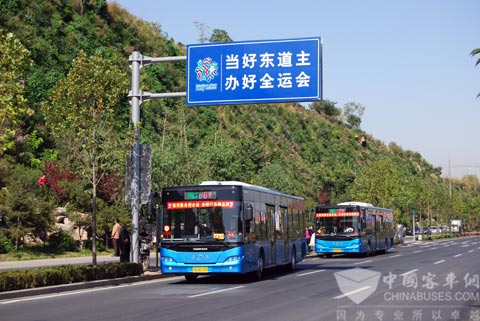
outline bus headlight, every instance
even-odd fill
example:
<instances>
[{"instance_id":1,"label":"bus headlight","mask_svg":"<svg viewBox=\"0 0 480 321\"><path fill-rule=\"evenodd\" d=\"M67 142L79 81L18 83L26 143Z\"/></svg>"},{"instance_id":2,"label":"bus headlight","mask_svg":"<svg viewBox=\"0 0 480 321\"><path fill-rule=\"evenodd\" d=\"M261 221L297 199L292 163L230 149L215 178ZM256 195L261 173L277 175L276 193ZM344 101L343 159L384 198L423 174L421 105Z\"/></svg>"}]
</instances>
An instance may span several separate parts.
<instances>
[{"instance_id":1,"label":"bus headlight","mask_svg":"<svg viewBox=\"0 0 480 321\"><path fill-rule=\"evenodd\" d=\"M229 257L224 261L230 263L235 261L239 261L244 257L240 256L231 256Z\"/></svg>"},{"instance_id":2,"label":"bus headlight","mask_svg":"<svg viewBox=\"0 0 480 321\"><path fill-rule=\"evenodd\" d=\"M162 255L161 260L163 262L167 262L165 263L171 262L175 262L173 258L169 257L163 257Z\"/></svg>"}]
</instances>

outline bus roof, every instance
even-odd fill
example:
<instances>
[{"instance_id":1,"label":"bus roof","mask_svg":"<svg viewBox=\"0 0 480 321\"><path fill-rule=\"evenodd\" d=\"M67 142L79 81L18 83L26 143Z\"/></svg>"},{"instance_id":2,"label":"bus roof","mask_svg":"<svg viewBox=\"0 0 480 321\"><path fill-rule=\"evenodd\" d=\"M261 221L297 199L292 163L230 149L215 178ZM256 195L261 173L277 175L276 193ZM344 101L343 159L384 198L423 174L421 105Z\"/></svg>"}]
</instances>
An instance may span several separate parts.
<instances>
[{"instance_id":1,"label":"bus roof","mask_svg":"<svg viewBox=\"0 0 480 321\"><path fill-rule=\"evenodd\" d=\"M373 207L374 207L373 205L369 203L359 202L351 201L353 202L344 202L336 204L338 205L343 205L356 206Z\"/></svg>"},{"instance_id":2,"label":"bus roof","mask_svg":"<svg viewBox=\"0 0 480 321\"><path fill-rule=\"evenodd\" d=\"M165 187L164 186L163 190L168 189L181 189L187 187L211 186L236 186L253 190L271 193L276 195L299 199L300 200L304 200L304 198L297 196L283 193L277 190L267 188L260 186L250 184L239 181L204 181L198 185L175 186Z\"/></svg>"}]
</instances>

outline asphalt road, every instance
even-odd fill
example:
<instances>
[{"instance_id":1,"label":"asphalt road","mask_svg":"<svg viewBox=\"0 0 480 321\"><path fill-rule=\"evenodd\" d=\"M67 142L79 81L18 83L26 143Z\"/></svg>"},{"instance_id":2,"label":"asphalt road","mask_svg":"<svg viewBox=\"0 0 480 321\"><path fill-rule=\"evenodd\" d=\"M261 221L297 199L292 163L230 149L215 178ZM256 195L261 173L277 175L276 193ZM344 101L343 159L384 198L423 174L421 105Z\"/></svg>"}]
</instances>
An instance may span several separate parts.
<instances>
[{"instance_id":1,"label":"asphalt road","mask_svg":"<svg viewBox=\"0 0 480 321\"><path fill-rule=\"evenodd\" d=\"M321 320L394 320L398 321L461 320L480 320L480 236L432 242L417 242L395 248L388 253L371 257L353 257L335 256L330 259L315 257L304 260L293 273L280 270L268 272L263 281L251 282L242 278L232 278L208 276L199 278L196 283L187 283L183 277L177 277L76 291L6 300L0 301L0 319L9 321L100 320L106 321L157 320L209 320L260 320L264 321Z\"/></svg>"}]
</instances>

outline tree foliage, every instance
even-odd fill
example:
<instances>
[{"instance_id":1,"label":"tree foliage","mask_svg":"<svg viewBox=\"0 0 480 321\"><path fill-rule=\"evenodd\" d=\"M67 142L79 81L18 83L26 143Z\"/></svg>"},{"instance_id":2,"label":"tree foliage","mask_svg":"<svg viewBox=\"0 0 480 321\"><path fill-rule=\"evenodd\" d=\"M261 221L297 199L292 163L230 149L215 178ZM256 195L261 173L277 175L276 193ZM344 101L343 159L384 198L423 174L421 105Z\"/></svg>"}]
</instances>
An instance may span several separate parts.
<instances>
[{"instance_id":1,"label":"tree foliage","mask_svg":"<svg viewBox=\"0 0 480 321\"><path fill-rule=\"evenodd\" d=\"M365 107L359 103L350 102L345 104L343 110L343 114L344 122L353 128L359 129L360 127L361 121L361 117L362 117L365 110Z\"/></svg>"},{"instance_id":2,"label":"tree foliage","mask_svg":"<svg viewBox=\"0 0 480 321\"><path fill-rule=\"evenodd\" d=\"M5 33L0 27L0 72L1 76L0 81L0 156L6 151L12 148L16 140L23 140L22 131L26 118L32 115L34 110L28 106L28 102L25 96L25 73L27 68L31 65L31 61L29 57L29 52L15 36L12 32Z\"/></svg>"},{"instance_id":3,"label":"tree foliage","mask_svg":"<svg viewBox=\"0 0 480 321\"><path fill-rule=\"evenodd\" d=\"M121 130L115 122L116 106L121 101L126 87L126 76L117 65L113 65L99 52L89 57L82 51L73 63L72 68L66 77L53 92L50 104L44 104L45 117L54 137L66 143L65 147L70 150L74 158L76 171L83 177L87 178L91 186L92 202L92 237L96 239L97 186L108 172L115 170L124 158L126 144L122 144L122 138L126 139L127 135L122 135ZM93 251L95 254L95 242L93 242Z\"/></svg>"}]
</instances>

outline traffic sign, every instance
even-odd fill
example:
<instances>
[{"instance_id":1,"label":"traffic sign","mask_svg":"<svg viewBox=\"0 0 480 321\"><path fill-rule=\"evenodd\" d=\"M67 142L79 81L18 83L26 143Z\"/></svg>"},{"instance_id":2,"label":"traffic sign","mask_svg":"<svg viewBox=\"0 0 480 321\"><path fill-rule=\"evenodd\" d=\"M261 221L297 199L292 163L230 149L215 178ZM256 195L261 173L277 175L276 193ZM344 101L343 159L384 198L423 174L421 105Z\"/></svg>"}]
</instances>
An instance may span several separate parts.
<instances>
[{"instance_id":1,"label":"traffic sign","mask_svg":"<svg viewBox=\"0 0 480 321\"><path fill-rule=\"evenodd\" d=\"M306 38L274 40L187 45L187 81L186 104L190 106L199 105L238 104L301 101L313 101L322 99L322 46L320 37Z\"/></svg>"}]
</instances>

